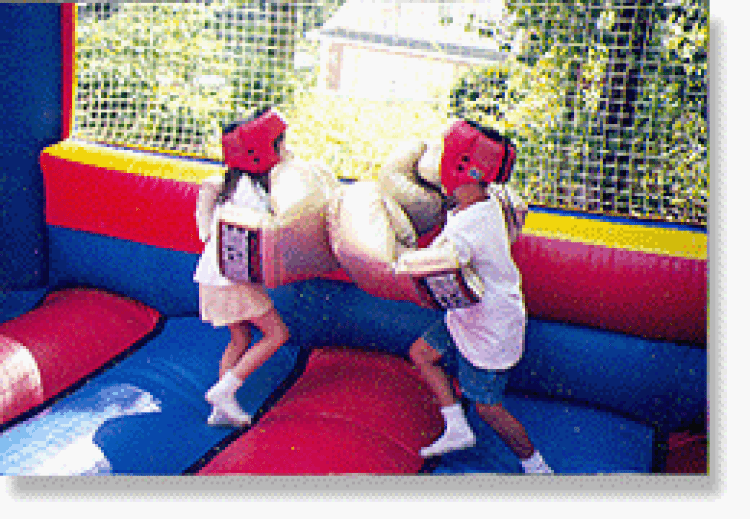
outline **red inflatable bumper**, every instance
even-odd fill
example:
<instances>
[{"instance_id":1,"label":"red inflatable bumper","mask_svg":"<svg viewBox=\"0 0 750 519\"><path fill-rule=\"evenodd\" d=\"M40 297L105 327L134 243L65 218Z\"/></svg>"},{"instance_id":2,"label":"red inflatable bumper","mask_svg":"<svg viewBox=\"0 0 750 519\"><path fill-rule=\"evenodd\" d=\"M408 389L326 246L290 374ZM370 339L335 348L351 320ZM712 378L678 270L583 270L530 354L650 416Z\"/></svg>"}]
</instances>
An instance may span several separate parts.
<instances>
[{"instance_id":1,"label":"red inflatable bumper","mask_svg":"<svg viewBox=\"0 0 750 519\"><path fill-rule=\"evenodd\" d=\"M352 350L326 350L314 350L302 376L284 396L253 428L230 445L200 471L200 475L237 474L262 474L266 475L359 473L366 474L412 474L418 472L424 462L417 451L437 438L443 427L442 417L429 389L419 378L414 368L404 359L382 354Z\"/></svg>"},{"instance_id":2,"label":"red inflatable bumper","mask_svg":"<svg viewBox=\"0 0 750 519\"><path fill-rule=\"evenodd\" d=\"M49 294L39 307L12 320L0 324L0 373L7 373L0 380L0 392L2 424L63 391L100 367L154 330L161 316L158 312L136 301L94 289L68 289Z\"/></svg>"}]
</instances>

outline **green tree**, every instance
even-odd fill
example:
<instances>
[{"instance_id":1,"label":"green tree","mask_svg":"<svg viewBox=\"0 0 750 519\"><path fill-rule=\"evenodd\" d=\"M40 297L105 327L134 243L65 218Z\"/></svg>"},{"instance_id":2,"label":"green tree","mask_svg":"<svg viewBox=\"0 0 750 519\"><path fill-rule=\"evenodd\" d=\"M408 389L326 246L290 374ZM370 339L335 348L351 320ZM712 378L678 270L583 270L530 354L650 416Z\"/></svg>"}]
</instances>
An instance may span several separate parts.
<instances>
[{"instance_id":1,"label":"green tree","mask_svg":"<svg viewBox=\"0 0 750 519\"><path fill-rule=\"evenodd\" d=\"M75 133L79 137L121 145L169 150L217 159L221 159L220 134L222 125L258 106L281 105L291 102L293 90L301 83L293 67L295 45L305 25L313 24L330 15L338 2L325 0L317 10L306 4L299 8L298 2L257 0L247 1L213 2L92 4L80 6L76 45L77 87Z\"/></svg>"},{"instance_id":2,"label":"green tree","mask_svg":"<svg viewBox=\"0 0 750 519\"><path fill-rule=\"evenodd\" d=\"M521 146L518 184L533 203L705 224L708 195L707 84L708 11L707 0L682 0L663 5L633 0L579 0L567 2L510 0L508 21L476 20L467 28L496 39L509 57L497 66L470 73L454 89L453 115L473 118L495 127L517 140Z\"/></svg>"},{"instance_id":3,"label":"green tree","mask_svg":"<svg viewBox=\"0 0 750 519\"><path fill-rule=\"evenodd\" d=\"M96 140L135 146L145 146L201 153L205 135L215 134L218 129L217 123L227 111L230 91L218 81L213 85L200 82L207 77L221 78L232 76L235 67L231 60L225 60L224 44L210 28L216 16L216 7L209 5L123 3L116 11L106 10L104 15L80 19L77 28L76 57L77 68L76 134Z\"/></svg>"}]
</instances>

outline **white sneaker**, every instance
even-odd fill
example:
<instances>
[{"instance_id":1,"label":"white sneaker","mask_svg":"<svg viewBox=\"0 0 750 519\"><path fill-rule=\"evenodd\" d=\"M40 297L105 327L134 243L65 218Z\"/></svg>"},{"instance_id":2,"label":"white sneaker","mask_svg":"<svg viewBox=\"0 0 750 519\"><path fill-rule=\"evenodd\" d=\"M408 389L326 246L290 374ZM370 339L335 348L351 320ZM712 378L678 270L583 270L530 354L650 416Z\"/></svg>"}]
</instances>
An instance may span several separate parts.
<instances>
[{"instance_id":1,"label":"white sneaker","mask_svg":"<svg viewBox=\"0 0 750 519\"><path fill-rule=\"evenodd\" d=\"M420 449L420 455L424 458L440 455L453 451L471 447L475 445L476 441L475 434L469 429L464 429L454 430L446 429L442 436L429 446Z\"/></svg>"},{"instance_id":2,"label":"white sneaker","mask_svg":"<svg viewBox=\"0 0 750 519\"><path fill-rule=\"evenodd\" d=\"M554 474L553 470L545 461L539 453L536 450L531 457L525 460L520 460L524 473L529 474Z\"/></svg>"},{"instance_id":3,"label":"white sneaker","mask_svg":"<svg viewBox=\"0 0 750 519\"><path fill-rule=\"evenodd\" d=\"M209 425L226 426L243 427L251 424L252 420L252 416L244 412L234 397L234 395L228 395L216 391L214 387L207 392L205 397L208 402L214 406L214 410L208 420Z\"/></svg>"},{"instance_id":4,"label":"white sneaker","mask_svg":"<svg viewBox=\"0 0 750 519\"><path fill-rule=\"evenodd\" d=\"M538 467L538 468L525 471L525 473L530 474L554 474L554 471L549 466L545 465L542 467Z\"/></svg>"},{"instance_id":5,"label":"white sneaker","mask_svg":"<svg viewBox=\"0 0 750 519\"><path fill-rule=\"evenodd\" d=\"M207 424L211 426L222 427L234 427L235 425L227 414L214 406L210 415L207 420Z\"/></svg>"}]
</instances>

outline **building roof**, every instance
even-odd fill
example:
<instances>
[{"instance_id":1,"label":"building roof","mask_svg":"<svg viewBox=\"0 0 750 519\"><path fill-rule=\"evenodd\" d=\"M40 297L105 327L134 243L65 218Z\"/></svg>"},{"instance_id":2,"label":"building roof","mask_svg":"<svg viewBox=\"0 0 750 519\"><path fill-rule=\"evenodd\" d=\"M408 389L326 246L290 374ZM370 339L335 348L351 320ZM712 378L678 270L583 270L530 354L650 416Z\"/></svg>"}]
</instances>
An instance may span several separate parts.
<instances>
[{"instance_id":1,"label":"building roof","mask_svg":"<svg viewBox=\"0 0 750 519\"><path fill-rule=\"evenodd\" d=\"M467 61L498 61L504 56L496 39L478 35L475 31L466 29L466 24L472 14L481 19L496 19L504 22L507 17L503 1L494 0L471 2L407 2L396 0L348 0L325 25L308 36L318 39L328 39L356 43L363 45L393 48L424 54L436 53Z\"/></svg>"}]
</instances>

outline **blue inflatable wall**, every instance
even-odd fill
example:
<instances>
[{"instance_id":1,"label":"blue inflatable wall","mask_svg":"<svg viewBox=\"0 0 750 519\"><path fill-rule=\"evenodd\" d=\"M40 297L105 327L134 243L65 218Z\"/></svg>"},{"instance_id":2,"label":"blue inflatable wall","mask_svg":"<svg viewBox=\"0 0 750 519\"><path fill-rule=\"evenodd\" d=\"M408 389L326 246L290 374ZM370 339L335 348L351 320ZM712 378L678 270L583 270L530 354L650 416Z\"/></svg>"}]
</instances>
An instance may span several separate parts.
<instances>
[{"instance_id":1,"label":"blue inflatable wall","mask_svg":"<svg viewBox=\"0 0 750 519\"><path fill-rule=\"evenodd\" d=\"M16 290L26 291L45 287L47 280L46 246L42 174L39 164L39 157L43 148L60 140L62 133L62 71L60 4L0 4L0 76L2 80L0 91L0 111L3 115L0 131L0 198L2 202L0 214L0 300L6 310L19 300L19 304L28 299L28 293L12 294Z\"/></svg>"}]
</instances>

